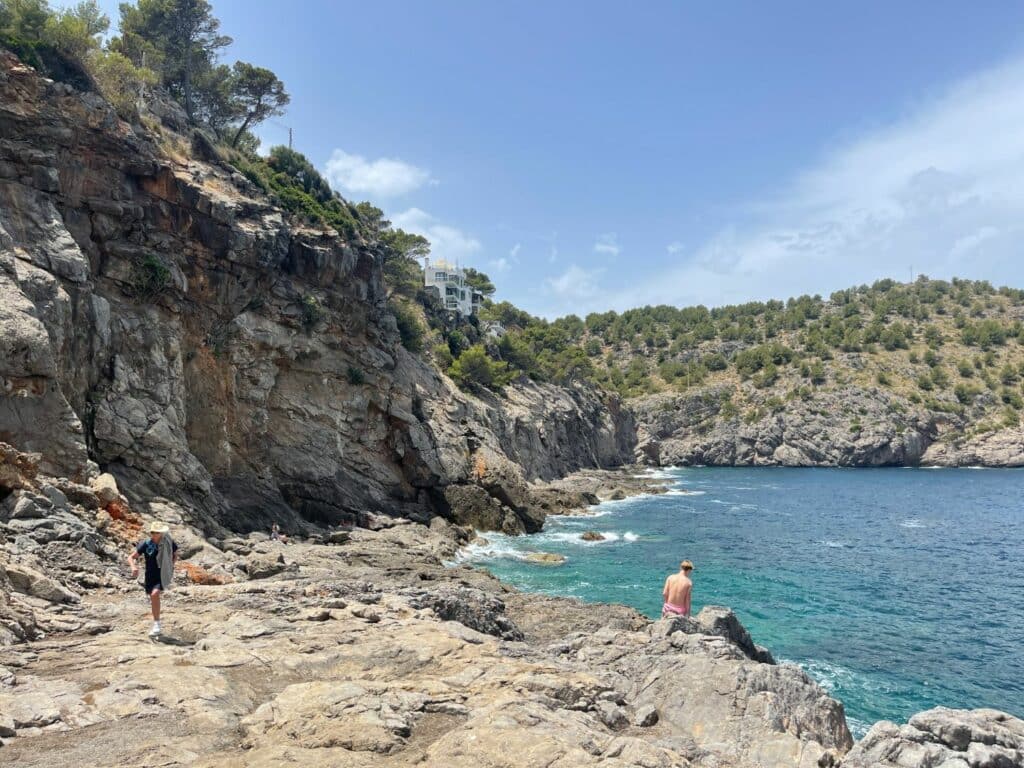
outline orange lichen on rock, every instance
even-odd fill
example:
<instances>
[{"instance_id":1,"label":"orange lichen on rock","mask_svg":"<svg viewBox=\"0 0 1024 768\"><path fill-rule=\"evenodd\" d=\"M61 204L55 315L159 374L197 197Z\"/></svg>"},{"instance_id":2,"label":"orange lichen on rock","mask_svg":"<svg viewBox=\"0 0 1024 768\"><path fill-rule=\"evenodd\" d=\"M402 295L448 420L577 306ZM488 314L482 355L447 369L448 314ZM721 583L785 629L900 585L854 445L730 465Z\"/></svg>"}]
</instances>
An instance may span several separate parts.
<instances>
[{"instance_id":1,"label":"orange lichen on rock","mask_svg":"<svg viewBox=\"0 0 1024 768\"><path fill-rule=\"evenodd\" d=\"M131 511L127 503L120 500L112 500L104 507L111 520L106 532L111 536L125 541L134 542L140 539L142 535L143 522L140 516Z\"/></svg>"},{"instance_id":2,"label":"orange lichen on rock","mask_svg":"<svg viewBox=\"0 0 1024 768\"><path fill-rule=\"evenodd\" d=\"M229 575L214 573L198 565L187 562L179 562L177 567L181 569L191 583L202 585L220 585L229 583L234 580Z\"/></svg>"},{"instance_id":3,"label":"orange lichen on rock","mask_svg":"<svg viewBox=\"0 0 1024 768\"><path fill-rule=\"evenodd\" d=\"M478 481L482 481L487 472L487 464L486 460L483 456L478 454L475 458L473 472L474 478Z\"/></svg>"}]
</instances>

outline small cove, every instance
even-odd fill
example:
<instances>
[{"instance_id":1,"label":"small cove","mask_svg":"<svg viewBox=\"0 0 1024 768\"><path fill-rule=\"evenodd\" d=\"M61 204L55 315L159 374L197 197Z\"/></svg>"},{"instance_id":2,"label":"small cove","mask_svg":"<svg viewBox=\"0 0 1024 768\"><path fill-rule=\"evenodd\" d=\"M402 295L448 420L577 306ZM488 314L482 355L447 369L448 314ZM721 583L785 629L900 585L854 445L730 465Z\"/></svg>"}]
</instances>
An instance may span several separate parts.
<instances>
[{"instance_id":1,"label":"small cove","mask_svg":"<svg viewBox=\"0 0 1024 768\"><path fill-rule=\"evenodd\" d=\"M1024 715L1024 513L1020 499L1024 471L1015 470L692 468L661 471L672 484L671 493L602 503L587 517L550 517L543 532L523 538L487 535L488 545L472 547L465 555L521 589L597 602L623 602L653 617L659 613L661 583L684 556L696 562L694 611L709 603L733 607L757 642L770 648L779 659L798 663L844 703L852 729L858 734L879 718L903 721L915 712L936 705L997 708ZM554 567L524 561L524 553L541 551L564 555L565 564ZM584 542L579 536L590 529L606 536L604 541Z\"/></svg>"}]
</instances>

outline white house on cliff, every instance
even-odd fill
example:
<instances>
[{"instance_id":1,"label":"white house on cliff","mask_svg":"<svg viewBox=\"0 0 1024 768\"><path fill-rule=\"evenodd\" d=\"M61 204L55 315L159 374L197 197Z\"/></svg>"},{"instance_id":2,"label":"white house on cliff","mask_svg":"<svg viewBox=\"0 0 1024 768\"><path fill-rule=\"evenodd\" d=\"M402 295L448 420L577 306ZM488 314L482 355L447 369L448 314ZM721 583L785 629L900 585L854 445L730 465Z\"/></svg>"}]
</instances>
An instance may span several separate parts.
<instances>
[{"instance_id":1,"label":"white house on cliff","mask_svg":"<svg viewBox=\"0 0 1024 768\"><path fill-rule=\"evenodd\" d=\"M483 301L483 294L466 284L464 269L443 260L432 262L427 257L424 267L424 283L426 288L435 290L445 309L467 316L474 314Z\"/></svg>"}]
</instances>

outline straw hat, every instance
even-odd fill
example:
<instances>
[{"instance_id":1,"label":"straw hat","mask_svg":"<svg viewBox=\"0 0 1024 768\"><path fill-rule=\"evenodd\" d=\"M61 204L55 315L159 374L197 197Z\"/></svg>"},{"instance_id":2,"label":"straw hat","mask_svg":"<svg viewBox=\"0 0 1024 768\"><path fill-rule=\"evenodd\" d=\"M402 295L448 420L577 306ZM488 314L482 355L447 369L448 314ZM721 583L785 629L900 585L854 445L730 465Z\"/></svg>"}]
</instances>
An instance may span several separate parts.
<instances>
[{"instance_id":1,"label":"straw hat","mask_svg":"<svg viewBox=\"0 0 1024 768\"><path fill-rule=\"evenodd\" d=\"M155 521L149 525L148 532L151 533L155 533L164 534L169 532L169 527L167 524Z\"/></svg>"}]
</instances>

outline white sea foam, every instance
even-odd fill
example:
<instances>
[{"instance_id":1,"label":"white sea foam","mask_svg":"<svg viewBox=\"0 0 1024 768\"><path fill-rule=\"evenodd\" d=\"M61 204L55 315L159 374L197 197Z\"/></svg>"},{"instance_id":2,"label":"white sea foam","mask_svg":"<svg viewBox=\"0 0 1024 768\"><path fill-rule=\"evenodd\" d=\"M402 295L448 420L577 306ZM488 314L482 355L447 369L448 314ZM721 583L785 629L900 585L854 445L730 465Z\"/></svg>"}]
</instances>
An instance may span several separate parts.
<instances>
[{"instance_id":1,"label":"white sea foam","mask_svg":"<svg viewBox=\"0 0 1024 768\"><path fill-rule=\"evenodd\" d=\"M454 561L458 562L498 558L523 559L527 553L522 551L512 542L511 537L496 533L488 533L485 538L478 542L472 543L459 550Z\"/></svg>"},{"instance_id":2,"label":"white sea foam","mask_svg":"<svg viewBox=\"0 0 1024 768\"><path fill-rule=\"evenodd\" d=\"M680 488L673 488L661 495L672 496L695 496L704 495L708 492L701 490L691 490Z\"/></svg>"},{"instance_id":3,"label":"white sea foam","mask_svg":"<svg viewBox=\"0 0 1024 768\"><path fill-rule=\"evenodd\" d=\"M542 549L545 542L567 543L582 546L598 546L622 541L631 543L638 540L638 536L630 530L623 533L612 531L601 531L597 532L604 538L600 540L588 541L582 538L583 531L553 531L543 532L530 537L531 541L536 542Z\"/></svg>"},{"instance_id":4,"label":"white sea foam","mask_svg":"<svg viewBox=\"0 0 1024 768\"><path fill-rule=\"evenodd\" d=\"M900 526L906 528L922 528L926 527L926 524L918 518L910 518L905 520L900 523Z\"/></svg>"},{"instance_id":5,"label":"white sea foam","mask_svg":"<svg viewBox=\"0 0 1024 768\"><path fill-rule=\"evenodd\" d=\"M784 659L780 659L785 663L793 663L800 667L830 694L834 692L838 686L849 686L857 684L862 676L847 668L827 661L813 660L800 662Z\"/></svg>"},{"instance_id":6,"label":"white sea foam","mask_svg":"<svg viewBox=\"0 0 1024 768\"><path fill-rule=\"evenodd\" d=\"M829 548L844 548L849 546L847 543L840 541L824 540L826 541L818 542L822 545Z\"/></svg>"},{"instance_id":7,"label":"white sea foam","mask_svg":"<svg viewBox=\"0 0 1024 768\"><path fill-rule=\"evenodd\" d=\"M642 473L633 475L634 478L641 479L676 479L676 475L671 470L671 468L666 468L656 469L652 468L643 471Z\"/></svg>"}]
</instances>

